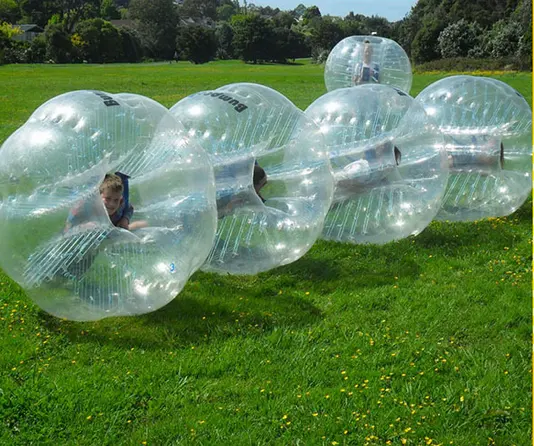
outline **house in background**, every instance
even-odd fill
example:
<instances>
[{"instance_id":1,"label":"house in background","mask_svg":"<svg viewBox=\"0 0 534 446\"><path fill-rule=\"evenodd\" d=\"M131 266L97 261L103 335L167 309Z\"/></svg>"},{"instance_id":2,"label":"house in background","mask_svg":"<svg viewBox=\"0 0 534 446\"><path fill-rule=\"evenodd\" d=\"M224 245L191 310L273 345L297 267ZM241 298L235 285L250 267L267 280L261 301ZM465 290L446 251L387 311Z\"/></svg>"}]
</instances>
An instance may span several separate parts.
<instances>
[{"instance_id":1,"label":"house in background","mask_svg":"<svg viewBox=\"0 0 534 446\"><path fill-rule=\"evenodd\" d=\"M33 40L40 34L45 30L37 25L33 24L21 24L19 25L12 25L19 28L22 30L22 33L14 36L13 37L14 40L23 41L29 42Z\"/></svg>"}]
</instances>

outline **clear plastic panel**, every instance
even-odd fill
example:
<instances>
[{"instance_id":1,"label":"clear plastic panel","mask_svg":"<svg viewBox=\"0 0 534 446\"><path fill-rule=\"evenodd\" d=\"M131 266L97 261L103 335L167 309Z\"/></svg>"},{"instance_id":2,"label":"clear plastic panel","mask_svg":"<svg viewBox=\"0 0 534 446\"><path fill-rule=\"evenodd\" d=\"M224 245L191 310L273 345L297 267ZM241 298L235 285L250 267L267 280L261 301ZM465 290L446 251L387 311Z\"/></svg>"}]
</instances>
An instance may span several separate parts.
<instances>
[{"instance_id":1,"label":"clear plastic panel","mask_svg":"<svg viewBox=\"0 0 534 446\"><path fill-rule=\"evenodd\" d=\"M530 107L524 98L514 89L505 83L491 78L461 75L447 77L428 86L416 98L435 121L447 140L446 144L451 175L442 207L436 219L456 221L466 221L512 214L526 200L532 188L532 115Z\"/></svg>"},{"instance_id":2,"label":"clear plastic panel","mask_svg":"<svg viewBox=\"0 0 534 446\"><path fill-rule=\"evenodd\" d=\"M403 91L384 85L361 85L332 91L317 99L305 111L319 126L324 135L334 171L336 182L333 204L327 216L322 236L326 239L356 243L384 243L417 234L427 226L439 210L448 176L448 170L443 138L419 104Z\"/></svg>"},{"instance_id":3,"label":"clear plastic panel","mask_svg":"<svg viewBox=\"0 0 534 446\"><path fill-rule=\"evenodd\" d=\"M219 219L215 244L203 269L222 273L253 274L295 261L306 253L320 235L333 194L333 177L322 136L316 125L286 97L272 89L258 84L240 83L225 86L213 91L197 93L181 100L171 108L171 112L210 155L215 168ZM260 166L266 173L267 183L259 191L253 180L255 167Z\"/></svg>"},{"instance_id":4,"label":"clear plastic panel","mask_svg":"<svg viewBox=\"0 0 534 446\"><path fill-rule=\"evenodd\" d=\"M325 66L325 84L328 91L348 87L366 84L383 84L398 88L409 93L412 83L412 73L410 61L404 49L393 40L377 36L351 36L339 41L329 54Z\"/></svg>"},{"instance_id":5,"label":"clear plastic panel","mask_svg":"<svg viewBox=\"0 0 534 446\"><path fill-rule=\"evenodd\" d=\"M37 109L26 123L5 141L0 151L0 263L3 269L26 290L29 296L43 309L59 317L76 320L94 320L110 316L139 314L156 310L170 301L180 292L189 276L203 263L211 248L216 228L216 207L213 169L205 152L187 137L183 128L162 105L142 96L113 94L97 91L76 91L53 98ZM103 203L99 189L105 174L118 171L129 176L129 202L135 207L129 230L114 226Z\"/></svg>"}]
</instances>

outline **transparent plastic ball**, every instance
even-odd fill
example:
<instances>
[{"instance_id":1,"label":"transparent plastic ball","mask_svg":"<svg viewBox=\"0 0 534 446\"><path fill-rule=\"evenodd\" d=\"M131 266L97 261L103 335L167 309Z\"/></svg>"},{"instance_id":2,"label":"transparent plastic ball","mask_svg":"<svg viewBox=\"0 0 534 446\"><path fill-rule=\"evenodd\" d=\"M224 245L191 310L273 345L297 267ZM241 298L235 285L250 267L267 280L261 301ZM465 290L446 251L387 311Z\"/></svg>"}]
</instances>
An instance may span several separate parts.
<instances>
[{"instance_id":1,"label":"transparent plastic ball","mask_svg":"<svg viewBox=\"0 0 534 446\"><path fill-rule=\"evenodd\" d=\"M412 73L410 61L404 49L395 41L380 36L351 36L339 41L329 54L325 66L324 78L327 91L366 84L383 84L398 88L409 93L412 83Z\"/></svg>"},{"instance_id":2,"label":"transparent plastic ball","mask_svg":"<svg viewBox=\"0 0 534 446\"><path fill-rule=\"evenodd\" d=\"M163 105L142 96L83 90L63 94L51 99L39 107L24 125L7 138L0 151L0 265L42 309L56 316L72 320L96 320L110 316L133 315L155 311L176 297L191 274L203 263L211 248L216 228L216 207L213 169L205 152L187 136L184 130ZM102 192L100 187L107 173L121 173L124 191L108 189L115 195L114 205L108 203L107 188ZM122 208L127 209L130 204L134 208L128 230L114 225L111 221Z\"/></svg>"},{"instance_id":3,"label":"transparent plastic ball","mask_svg":"<svg viewBox=\"0 0 534 446\"><path fill-rule=\"evenodd\" d=\"M213 91L199 92L183 99L171 107L171 112L208 153L214 166L217 192L218 222L216 241L203 269L220 273L253 274L295 261L305 254L320 235L326 214L331 202L333 190L333 177L322 137L316 125L288 99L280 93L263 85L247 83L225 85Z\"/></svg>"},{"instance_id":4,"label":"transparent plastic ball","mask_svg":"<svg viewBox=\"0 0 534 446\"><path fill-rule=\"evenodd\" d=\"M364 85L334 90L320 97L305 110L306 114L318 124L325 139L336 182L333 204L327 215L322 238L343 242L380 244L418 234L430 223L440 208L448 176L448 172L443 139L421 105L403 91L384 85Z\"/></svg>"},{"instance_id":5,"label":"transparent plastic ball","mask_svg":"<svg viewBox=\"0 0 534 446\"><path fill-rule=\"evenodd\" d=\"M447 139L447 148L450 176L442 207L436 219L454 221L470 221L490 217L506 216L518 209L528 197L532 188L532 115L531 108L521 94L504 82L485 77L458 75L444 78L428 86L415 98L433 118Z\"/></svg>"}]
</instances>

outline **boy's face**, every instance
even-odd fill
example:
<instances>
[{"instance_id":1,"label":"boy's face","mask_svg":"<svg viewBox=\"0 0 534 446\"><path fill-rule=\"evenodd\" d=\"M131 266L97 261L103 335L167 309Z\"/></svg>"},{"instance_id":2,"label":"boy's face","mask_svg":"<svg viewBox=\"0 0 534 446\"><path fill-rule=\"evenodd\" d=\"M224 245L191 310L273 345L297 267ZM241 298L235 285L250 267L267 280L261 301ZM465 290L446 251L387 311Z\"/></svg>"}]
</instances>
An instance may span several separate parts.
<instances>
[{"instance_id":1,"label":"boy's face","mask_svg":"<svg viewBox=\"0 0 534 446\"><path fill-rule=\"evenodd\" d=\"M121 205L123 200L122 193L118 192L113 192L109 190L105 190L101 193L101 197L104 205L109 216L113 215L117 211Z\"/></svg>"}]
</instances>

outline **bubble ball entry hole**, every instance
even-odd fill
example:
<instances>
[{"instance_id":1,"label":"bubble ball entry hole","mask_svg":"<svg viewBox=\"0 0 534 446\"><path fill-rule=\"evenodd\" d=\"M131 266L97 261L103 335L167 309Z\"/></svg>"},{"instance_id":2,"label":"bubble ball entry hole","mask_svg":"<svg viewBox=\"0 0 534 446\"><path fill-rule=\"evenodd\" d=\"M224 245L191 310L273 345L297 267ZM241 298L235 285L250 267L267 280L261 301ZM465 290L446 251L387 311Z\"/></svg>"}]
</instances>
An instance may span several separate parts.
<instances>
[{"instance_id":1,"label":"bubble ball entry hole","mask_svg":"<svg viewBox=\"0 0 534 446\"><path fill-rule=\"evenodd\" d=\"M389 175L393 173L401 161L402 155L399 149L394 145L392 141L387 141L377 145L366 146L358 153L356 153L349 159L345 156L335 159L331 159L332 164L339 165L340 163L350 161L340 170L336 171L334 178L336 186L334 198L334 202L345 200L355 194L360 194L371 190L384 184Z\"/></svg>"},{"instance_id":2,"label":"bubble ball entry hole","mask_svg":"<svg viewBox=\"0 0 534 446\"><path fill-rule=\"evenodd\" d=\"M461 137L450 137L450 142L445 146L447 151L450 172L458 174L464 173L479 172L483 174L487 174L497 173L504 168L504 145L498 138L487 135L465 137L463 142Z\"/></svg>"},{"instance_id":3,"label":"bubble ball entry hole","mask_svg":"<svg viewBox=\"0 0 534 446\"><path fill-rule=\"evenodd\" d=\"M74 320L97 320L108 316L134 315L153 311L168 303L180 292L188 278L204 261L212 246L216 227L215 191L213 169L205 152L187 137L184 129L161 104L139 95L82 90L60 95L41 105L30 117L27 122L7 139L0 150L0 265L42 309L58 317ZM131 228L137 223L144 222L135 232L117 227L111 221L111 202L104 206L101 187L105 174L118 171L129 175L129 200L135 208ZM125 196L123 187L116 198L117 203L124 203Z\"/></svg>"},{"instance_id":4,"label":"bubble ball entry hole","mask_svg":"<svg viewBox=\"0 0 534 446\"><path fill-rule=\"evenodd\" d=\"M443 78L427 87L415 98L432 118L446 139L446 147L451 173L441 209L435 219L454 221L469 221L492 217L506 216L514 212L524 203L532 189L532 112L526 100L514 89L505 83L491 78L459 75Z\"/></svg>"},{"instance_id":5,"label":"bubble ball entry hole","mask_svg":"<svg viewBox=\"0 0 534 446\"><path fill-rule=\"evenodd\" d=\"M331 203L333 190L333 177L321 133L315 124L287 98L275 90L259 84L239 83L224 86L213 91L196 93L181 100L171 108L171 112L185 127L190 135L208 152L215 171L219 216L216 240L203 270L236 274L253 274L295 261L309 250L320 234L326 213ZM266 174L264 186L259 191L252 171L260 166Z\"/></svg>"}]
</instances>

